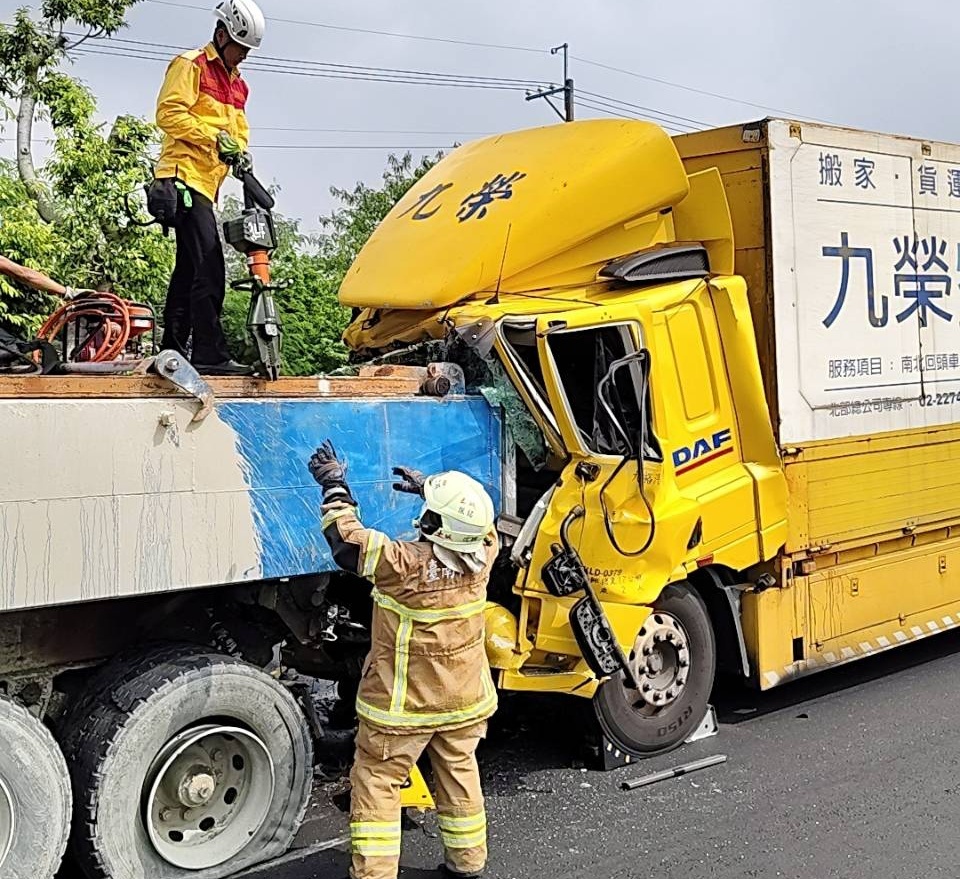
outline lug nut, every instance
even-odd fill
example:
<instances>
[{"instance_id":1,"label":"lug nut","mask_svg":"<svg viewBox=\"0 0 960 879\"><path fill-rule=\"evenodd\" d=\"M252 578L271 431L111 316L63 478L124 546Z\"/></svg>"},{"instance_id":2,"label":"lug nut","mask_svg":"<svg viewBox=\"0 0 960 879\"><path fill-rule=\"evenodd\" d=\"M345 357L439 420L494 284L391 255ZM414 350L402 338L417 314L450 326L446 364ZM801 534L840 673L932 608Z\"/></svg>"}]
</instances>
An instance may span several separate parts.
<instances>
[{"instance_id":1,"label":"lug nut","mask_svg":"<svg viewBox=\"0 0 960 879\"><path fill-rule=\"evenodd\" d=\"M658 692L653 694L652 698L654 702L660 702L662 698L662 694Z\"/></svg>"},{"instance_id":2,"label":"lug nut","mask_svg":"<svg viewBox=\"0 0 960 879\"><path fill-rule=\"evenodd\" d=\"M666 692L666 697L669 699L673 699L676 695L673 689L671 689Z\"/></svg>"},{"instance_id":3,"label":"lug nut","mask_svg":"<svg viewBox=\"0 0 960 879\"><path fill-rule=\"evenodd\" d=\"M653 649L649 647L644 647L642 651L643 656L648 656L652 655L653 651Z\"/></svg>"},{"instance_id":4,"label":"lug nut","mask_svg":"<svg viewBox=\"0 0 960 879\"><path fill-rule=\"evenodd\" d=\"M666 636L667 641L672 643L676 641L676 637L675 633L671 632L668 632Z\"/></svg>"},{"instance_id":5,"label":"lug nut","mask_svg":"<svg viewBox=\"0 0 960 879\"><path fill-rule=\"evenodd\" d=\"M678 662L679 667L682 668L687 668L689 664L688 660L684 659L685 658L680 658Z\"/></svg>"},{"instance_id":6,"label":"lug nut","mask_svg":"<svg viewBox=\"0 0 960 879\"><path fill-rule=\"evenodd\" d=\"M655 633L654 636L654 641L655 643L659 643L663 641L663 636L659 633Z\"/></svg>"},{"instance_id":7,"label":"lug nut","mask_svg":"<svg viewBox=\"0 0 960 879\"><path fill-rule=\"evenodd\" d=\"M649 693L652 689L650 684L648 683L644 683L641 688L643 693Z\"/></svg>"},{"instance_id":8,"label":"lug nut","mask_svg":"<svg viewBox=\"0 0 960 879\"><path fill-rule=\"evenodd\" d=\"M683 678L678 678L676 682L677 687L681 687L685 685L685 679Z\"/></svg>"}]
</instances>

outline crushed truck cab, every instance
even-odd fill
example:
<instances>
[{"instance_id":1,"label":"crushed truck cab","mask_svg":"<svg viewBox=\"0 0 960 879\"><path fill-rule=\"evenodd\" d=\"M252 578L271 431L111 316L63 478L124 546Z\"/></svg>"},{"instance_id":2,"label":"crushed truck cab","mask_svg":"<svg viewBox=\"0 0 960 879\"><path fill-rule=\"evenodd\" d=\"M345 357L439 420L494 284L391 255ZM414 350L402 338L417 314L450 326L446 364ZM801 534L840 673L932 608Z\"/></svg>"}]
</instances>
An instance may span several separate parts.
<instances>
[{"instance_id":1,"label":"crushed truck cab","mask_svg":"<svg viewBox=\"0 0 960 879\"><path fill-rule=\"evenodd\" d=\"M947 343L927 329L929 315L906 310L909 332L887 331L882 357L866 357L877 322L828 333L843 303L822 304L823 275L835 275L846 296L853 252L841 250L850 225L890 222L858 194L846 212L817 190L816 151L872 169L905 162L900 181L928 154L916 143L776 120L674 139L652 124L604 119L516 132L461 146L414 185L377 229L343 281L340 301L358 310L344 338L358 353L402 359L426 349L462 363L482 391L502 402L516 451L515 580L492 589L488 636L502 687L592 695L606 735L629 754L652 753L679 744L700 719L717 669L742 674L763 687L900 642L904 616L931 614L898 596L883 565L941 580L952 556L960 508L954 499L936 511L913 492L897 492L901 507L872 527L844 535L839 525L868 512L877 485L851 476L837 503L818 486L825 477L881 467L880 447L903 450L930 476L939 454L960 454L956 425L960 409L946 394L935 419L919 387L873 382L891 410L911 415L863 425L823 420L831 405L807 394L813 368L835 373L823 353L830 339L857 347L859 360L886 374L921 336L920 367ZM790 245L798 205L806 211L802 232L841 247ZM893 539L890 526L912 536L920 528L932 542L926 551ZM819 542L797 538L805 517L826 526ZM941 598L960 611L960 583L951 575ZM844 602L844 623L823 626L824 607ZM811 168L802 180L790 165L799 150ZM838 596L857 582L852 603ZM929 452L931 427L942 449Z\"/></svg>"}]
</instances>

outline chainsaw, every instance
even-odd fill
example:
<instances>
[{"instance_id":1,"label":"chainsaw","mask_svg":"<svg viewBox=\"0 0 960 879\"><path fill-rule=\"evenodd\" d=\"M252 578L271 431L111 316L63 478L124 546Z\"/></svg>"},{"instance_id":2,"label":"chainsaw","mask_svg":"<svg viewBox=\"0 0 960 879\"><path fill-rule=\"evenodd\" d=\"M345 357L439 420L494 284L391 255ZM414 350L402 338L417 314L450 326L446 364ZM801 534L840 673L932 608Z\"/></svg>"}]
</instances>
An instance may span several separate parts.
<instances>
[{"instance_id":1,"label":"chainsaw","mask_svg":"<svg viewBox=\"0 0 960 879\"><path fill-rule=\"evenodd\" d=\"M272 196L253 174L249 161L241 162L238 156L235 160L225 159L243 188L244 206L241 216L223 223L224 240L235 250L245 255L250 277L233 282L232 289L249 291L251 296L247 320L248 329L256 345L260 363L259 372L268 380L277 380L280 375L282 327L273 294L285 288L287 284L271 282L270 253L278 246L272 212L276 202Z\"/></svg>"}]
</instances>

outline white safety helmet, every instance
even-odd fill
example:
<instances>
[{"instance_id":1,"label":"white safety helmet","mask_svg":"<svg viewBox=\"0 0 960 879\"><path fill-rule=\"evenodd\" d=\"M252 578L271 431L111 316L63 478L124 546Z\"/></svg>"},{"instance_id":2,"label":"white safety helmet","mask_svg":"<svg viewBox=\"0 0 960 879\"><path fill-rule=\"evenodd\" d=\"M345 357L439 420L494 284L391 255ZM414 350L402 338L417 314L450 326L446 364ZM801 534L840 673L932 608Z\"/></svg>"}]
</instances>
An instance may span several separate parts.
<instances>
[{"instance_id":1,"label":"white safety helmet","mask_svg":"<svg viewBox=\"0 0 960 879\"><path fill-rule=\"evenodd\" d=\"M250 49L259 49L265 30L265 18L257 4L251 0L221 0L215 8L214 13L217 19L224 23L231 39L235 42Z\"/></svg>"},{"instance_id":2,"label":"white safety helmet","mask_svg":"<svg viewBox=\"0 0 960 879\"><path fill-rule=\"evenodd\" d=\"M495 516L493 502L481 484L464 473L456 471L447 471L428 477L423 485L425 502L417 525L424 537L439 546L463 554L479 553L483 548L485 539L494 526Z\"/></svg>"}]
</instances>

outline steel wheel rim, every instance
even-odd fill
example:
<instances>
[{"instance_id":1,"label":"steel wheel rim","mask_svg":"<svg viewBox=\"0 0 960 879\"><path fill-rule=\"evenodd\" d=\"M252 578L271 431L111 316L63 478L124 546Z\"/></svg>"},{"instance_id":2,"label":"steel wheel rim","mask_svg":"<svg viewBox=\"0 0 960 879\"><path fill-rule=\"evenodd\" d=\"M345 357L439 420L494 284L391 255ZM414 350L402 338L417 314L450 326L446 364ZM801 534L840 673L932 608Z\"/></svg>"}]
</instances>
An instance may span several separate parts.
<instances>
[{"instance_id":1,"label":"steel wheel rim","mask_svg":"<svg viewBox=\"0 0 960 879\"><path fill-rule=\"evenodd\" d=\"M11 849L16 829L16 817L12 795L4 779L0 776L0 867L3 866Z\"/></svg>"},{"instance_id":2,"label":"steel wheel rim","mask_svg":"<svg viewBox=\"0 0 960 879\"><path fill-rule=\"evenodd\" d=\"M188 870L201 870L224 864L242 851L261 827L269 812L275 789L275 768L265 743L250 730L219 724L205 724L185 730L166 743L152 763L144 785L143 821L152 846L159 856L173 866Z\"/></svg>"},{"instance_id":3,"label":"steel wheel rim","mask_svg":"<svg viewBox=\"0 0 960 879\"><path fill-rule=\"evenodd\" d=\"M690 659L689 638L681 622L671 614L657 611L648 618L637 637L629 659L638 687L637 691L625 686L633 708L641 713L654 714L675 703L684 692L690 674Z\"/></svg>"}]
</instances>

